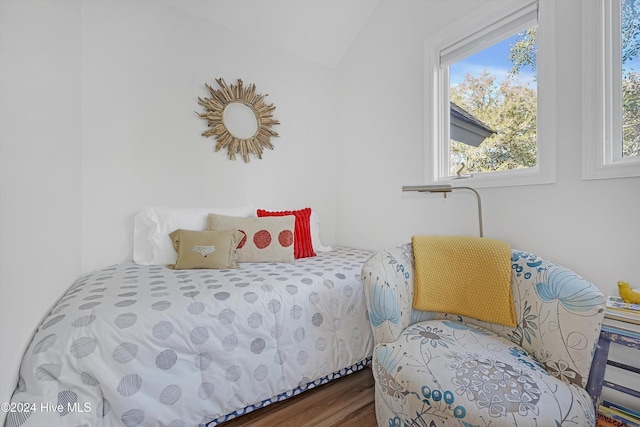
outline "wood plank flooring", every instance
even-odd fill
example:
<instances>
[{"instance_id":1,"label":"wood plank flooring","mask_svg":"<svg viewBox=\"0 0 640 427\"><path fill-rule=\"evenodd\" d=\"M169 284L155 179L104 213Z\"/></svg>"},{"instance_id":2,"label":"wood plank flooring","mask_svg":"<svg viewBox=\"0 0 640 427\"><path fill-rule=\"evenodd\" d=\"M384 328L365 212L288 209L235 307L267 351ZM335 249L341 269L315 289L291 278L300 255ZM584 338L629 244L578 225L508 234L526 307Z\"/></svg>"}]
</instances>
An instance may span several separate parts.
<instances>
[{"instance_id":1,"label":"wood plank flooring","mask_svg":"<svg viewBox=\"0 0 640 427\"><path fill-rule=\"evenodd\" d=\"M364 427L376 427L374 400L374 384L371 369L367 367L355 373L323 385L281 402L277 402L222 424L219 427L271 427L275 426L292 427L331 427L335 426Z\"/></svg>"}]
</instances>

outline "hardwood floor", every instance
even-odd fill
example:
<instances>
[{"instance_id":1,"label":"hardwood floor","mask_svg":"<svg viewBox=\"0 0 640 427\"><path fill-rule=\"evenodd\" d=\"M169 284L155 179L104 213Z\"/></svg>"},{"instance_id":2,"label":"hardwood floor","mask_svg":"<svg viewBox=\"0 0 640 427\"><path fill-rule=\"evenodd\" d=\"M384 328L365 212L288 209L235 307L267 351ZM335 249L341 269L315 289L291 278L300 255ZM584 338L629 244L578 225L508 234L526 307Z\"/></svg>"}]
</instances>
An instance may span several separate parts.
<instances>
[{"instance_id":1,"label":"hardwood floor","mask_svg":"<svg viewBox=\"0 0 640 427\"><path fill-rule=\"evenodd\" d=\"M281 402L277 402L222 424L221 427L271 427L275 426L306 427L329 427L338 426L361 427L376 427L374 400L374 384L371 368L365 368L360 371L323 385Z\"/></svg>"}]
</instances>

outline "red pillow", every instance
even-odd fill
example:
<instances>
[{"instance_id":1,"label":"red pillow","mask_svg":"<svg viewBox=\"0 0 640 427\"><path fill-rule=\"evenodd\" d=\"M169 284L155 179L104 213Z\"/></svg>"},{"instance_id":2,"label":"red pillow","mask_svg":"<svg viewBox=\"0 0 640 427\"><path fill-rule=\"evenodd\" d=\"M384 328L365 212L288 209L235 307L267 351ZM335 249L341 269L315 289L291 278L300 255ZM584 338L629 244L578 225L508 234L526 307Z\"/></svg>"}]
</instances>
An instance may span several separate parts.
<instances>
[{"instance_id":1,"label":"red pillow","mask_svg":"<svg viewBox=\"0 0 640 427\"><path fill-rule=\"evenodd\" d=\"M295 215L294 240L294 255L295 259L316 256L313 247L311 237L310 227L311 207L294 211L269 211L261 209L256 210L258 217Z\"/></svg>"}]
</instances>

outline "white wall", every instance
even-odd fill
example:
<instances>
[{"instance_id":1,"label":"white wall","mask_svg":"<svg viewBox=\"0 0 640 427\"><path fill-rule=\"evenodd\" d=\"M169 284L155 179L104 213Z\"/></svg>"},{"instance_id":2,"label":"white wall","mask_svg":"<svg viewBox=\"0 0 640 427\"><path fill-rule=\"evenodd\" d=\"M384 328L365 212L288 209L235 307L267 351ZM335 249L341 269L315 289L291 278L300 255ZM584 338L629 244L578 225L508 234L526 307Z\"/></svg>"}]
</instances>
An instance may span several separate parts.
<instances>
[{"instance_id":1,"label":"white wall","mask_svg":"<svg viewBox=\"0 0 640 427\"><path fill-rule=\"evenodd\" d=\"M64 290L79 275L81 255L81 215L80 184L81 180L80 101L80 9L77 1L59 1L55 3L23 0L0 2L0 343L0 402L7 402L16 384L19 362L34 329ZM5 414L0 412L0 425Z\"/></svg>"},{"instance_id":2,"label":"white wall","mask_svg":"<svg viewBox=\"0 0 640 427\"><path fill-rule=\"evenodd\" d=\"M450 23L450 18L482 6L484 2L435 0L398 2L383 0L337 69L338 123L337 133L341 154L338 161L337 234L339 243L375 249L408 241L413 234L477 234L475 198L463 192L452 194L445 202L442 196L400 192L403 185L424 183L423 92L423 40ZM557 71L557 183L549 185L510 187L482 189L485 236L507 240L513 247L533 252L571 268L594 283L607 293L617 293L617 280L625 280L640 288L636 259L640 246L640 178L581 181L581 23L580 0L553 1L558 24L556 51Z\"/></svg>"},{"instance_id":3,"label":"white wall","mask_svg":"<svg viewBox=\"0 0 640 427\"><path fill-rule=\"evenodd\" d=\"M62 293L82 272L131 259L133 215L146 205L222 207L249 204L270 209L289 209L310 206L320 214L324 243L333 244L335 223L335 83L333 70L297 58L214 25L201 18L160 2L0 0L1 147L0 160L0 402L8 400L16 384L19 361L36 326ZM273 127L282 136L271 139L276 148L265 152L262 159L228 161L225 152L213 153L214 139L201 137L207 122L197 116L197 97L207 97L204 82L214 85L218 76L233 84L238 77L247 84L256 83L258 93L267 94L266 101L277 106L274 115L283 125Z\"/></svg>"},{"instance_id":4,"label":"white wall","mask_svg":"<svg viewBox=\"0 0 640 427\"><path fill-rule=\"evenodd\" d=\"M132 215L145 205L200 206L218 207L251 204L273 208L295 208L309 205L319 212L325 237L329 242L333 235L335 182L333 157L335 146L334 108L335 94L333 71L273 49L166 4L150 1L130 2L86 2L82 8L82 238L84 271L131 258ZM272 139L275 149L265 151L262 161L254 158L248 165L241 160L229 161L224 151L213 153L214 139L200 136L207 123L195 114L203 109L197 104L197 97L208 97L204 82L216 87L216 77L223 77L228 84L241 77L245 84L255 83L259 93L269 94L264 100L277 106L274 115L282 123L273 127L282 136Z\"/></svg>"}]
</instances>

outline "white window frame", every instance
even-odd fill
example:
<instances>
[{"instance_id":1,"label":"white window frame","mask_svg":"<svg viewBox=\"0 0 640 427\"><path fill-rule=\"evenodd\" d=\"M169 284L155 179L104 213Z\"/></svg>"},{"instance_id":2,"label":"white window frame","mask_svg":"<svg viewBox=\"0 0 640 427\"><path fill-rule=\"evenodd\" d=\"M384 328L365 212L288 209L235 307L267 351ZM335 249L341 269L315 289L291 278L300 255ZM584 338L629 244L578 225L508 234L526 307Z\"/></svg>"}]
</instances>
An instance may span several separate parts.
<instances>
[{"instance_id":1,"label":"white window frame","mask_svg":"<svg viewBox=\"0 0 640 427\"><path fill-rule=\"evenodd\" d=\"M495 31L496 27L508 27L510 22L517 22L533 8L537 8L538 16L537 46L538 50L537 70L538 92L537 125L537 163L535 167L505 171L480 173L464 179L464 184L478 188L551 183L555 182L556 167L555 162L556 153L555 119L556 97L555 78L554 15L551 10L552 0L526 0L509 2L499 1L488 2L482 9L450 25L442 32L424 42L425 74L425 179L427 183L461 183L456 177L449 176L449 131L449 78L448 67L440 67L440 58L442 53L450 52L453 46L461 46L460 51L470 47L476 52L504 39L503 34Z\"/></svg>"},{"instance_id":2,"label":"white window frame","mask_svg":"<svg viewBox=\"0 0 640 427\"><path fill-rule=\"evenodd\" d=\"M582 180L634 177L640 176L640 156L622 158L622 152L621 55L620 20L614 17L620 16L620 0L594 0L582 2L582 157Z\"/></svg>"}]
</instances>

